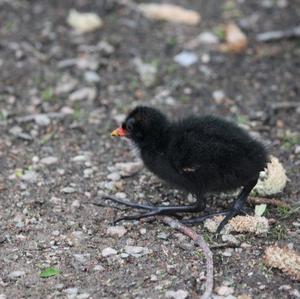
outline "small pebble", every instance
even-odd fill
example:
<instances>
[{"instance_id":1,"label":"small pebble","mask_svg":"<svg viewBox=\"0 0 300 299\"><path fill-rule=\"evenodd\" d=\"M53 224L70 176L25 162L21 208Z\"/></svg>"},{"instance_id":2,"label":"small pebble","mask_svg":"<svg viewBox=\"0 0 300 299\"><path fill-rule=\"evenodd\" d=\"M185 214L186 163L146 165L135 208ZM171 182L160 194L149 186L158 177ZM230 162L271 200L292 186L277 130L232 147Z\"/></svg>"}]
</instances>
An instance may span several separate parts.
<instances>
[{"instance_id":1,"label":"small pebble","mask_svg":"<svg viewBox=\"0 0 300 299\"><path fill-rule=\"evenodd\" d=\"M59 230L54 230L52 233L53 236L59 236L60 234Z\"/></svg>"},{"instance_id":2,"label":"small pebble","mask_svg":"<svg viewBox=\"0 0 300 299\"><path fill-rule=\"evenodd\" d=\"M184 299L188 297L189 293L187 291L183 290L178 290L176 291L170 290L166 292L165 295L166 298L180 299Z\"/></svg>"},{"instance_id":3,"label":"small pebble","mask_svg":"<svg viewBox=\"0 0 300 299\"><path fill-rule=\"evenodd\" d=\"M71 207L75 208L79 208L81 205L79 200L74 200L72 203Z\"/></svg>"},{"instance_id":4,"label":"small pebble","mask_svg":"<svg viewBox=\"0 0 300 299\"><path fill-rule=\"evenodd\" d=\"M117 253L118 252L114 249L110 247L108 247L102 250L102 256L104 257L113 256L111 255L116 255Z\"/></svg>"},{"instance_id":5,"label":"small pebble","mask_svg":"<svg viewBox=\"0 0 300 299\"><path fill-rule=\"evenodd\" d=\"M50 157L45 157L40 160L41 163L45 165L52 165L57 163L58 162L58 158L57 157L49 156Z\"/></svg>"},{"instance_id":6,"label":"small pebble","mask_svg":"<svg viewBox=\"0 0 300 299\"><path fill-rule=\"evenodd\" d=\"M49 125L51 121L49 117L47 115L43 114L38 114L40 115L36 115L34 119L36 124L39 126L47 126Z\"/></svg>"},{"instance_id":7,"label":"small pebble","mask_svg":"<svg viewBox=\"0 0 300 299\"><path fill-rule=\"evenodd\" d=\"M215 100L217 104L219 104L225 99L225 95L224 91L220 90L215 90L212 95L213 99Z\"/></svg>"},{"instance_id":8,"label":"small pebble","mask_svg":"<svg viewBox=\"0 0 300 299\"><path fill-rule=\"evenodd\" d=\"M142 235L146 234L147 230L145 228L141 228L140 231L141 236Z\"/></svg>"},{"instance_id":9,"label":"small pebble","mask_svg":"<svg viewBox=\"0 0 300 299\"><path fill-rule=\"evenodd\" d=\"M95 271L104 271L104 267L101 265L97 265L92 269Z\"/></svg>"},{"instance_id":10,"label":"small pebble","mask_svg":"<svg viewBox=\"0 0 300 299\"><path fill-rule=\"evenodd\" d=\"M57 173L60 175L64 175L65 174L65 170L63 169L57 169Z\"/></svg>"},{"instance_id":11,"label":"small pebble","mask_svg":"<svg viewBox=\"0 0 300 299\"><path fill-rule=\"evenodd\" d=\"M78 291L78 288L69 288L67 289L66 289L63 291L69 295L77 295Z\"/></svg>"},{"instance_id":12,"label":"small pebble","mask_svg":"<svg viewBox=\"0 0 300 299\"><path fill-rule=\"evenodd\" d=\"M291 289L291 286L289 285L283 285L279 287L279 290L283 290L286 291Z\"/></svg>"},{"instance_id":13,"label":"small pebble","mask_svg":"<svg viewBox=\"0 0 300 299\"><path fill-rule=\"evenodd\" d=\"M77 90L70 94L69 99L72 103L73 102L84 100L87 100L92 101L96 98L97 94L96 90L95 88L91 88L85 87L87 88L82 88L78 90Z\"/></svg>"},{"instance_id":14,"label":"small pebble","mask_svg":"<svg viewBox=\"0 0 300 299\"><path fill-rule=\"evenodd\" d=\"M120 180L121 177L119 173L115 172L116 173L112 173L108 175L107 174L107 179L111 180L112 181L116 181Z\"/></svg>"},{"instance_id":15,"label":"small pebble","mask_svg":"<svg viewBox=\"0 0 300 299\"><path fill-rule=\"evenodd\" d=\"M92 176L93 172L93 169L91 168L86 168L88 169L84 169L83 174L84 172L84 178L88 178Z\"/></svg>"},{"instance_id":16,"label":"small pebble","mask_svg":"<svg viewBox=\"0 0 300 299\"><path fill-rule=\"evenodd\" d=\"M234 289L232 287L228 287L228 286L223 285L221 286L216 288L216 290L215 290L218 295L223 296L228 296L234 293Z\"/></svg>"},{"instance_id":17,"label":"small pebble","mask_svg":"<svg viewBox=\"0 0 300 299\"><path fill-rule=\"evenodd\" d=\"M115 195L116 198L121 199L126 199L127 197L126 193L122 192L117 192Z\"/></svg>"},{"instance_id":18,"label":"small pebble","mask_svg":"<svg viewBox=\"0 0 300 299\"><path fill-rule=\"evenodd\" d=\"M295 152L294 150L295 154L300 154L300 145L296 145L295 148Z\"/></svg>"},{"instance_id":19,"label":"small pebble","mask_svg":"<svg viewBox=\"0 0 300 299\"><path fill-rule=\"evenodd\" d=\"M149 249L146 247L137 246L133 246L127 245L124 249L126 253L133 256L138 257L142 255L148 254L149 253Z\"/></svg>"},{"instance_id":20,"label":"small pebble","mask_svg":"<svg viewBox=\"0 0 300 299\"><path fill-rule=\"evenodd\" d=\"M12 272L7 276L11 279L16 279L21 277L25 275L25 271L15 271L13 272Z\"/></svg>"},{"instance_id":21,"label":"small pebble","mask_svg":"<svg viewBox=\"0 0 300 299\"><path fill-rule=\"evenodd\" d=\"M62 192L68 194L76 192L76 191L77 190L72 187L66 187L62 189Z\"/></svg>"},{"instance_id":22,"label":"small pebble","mask_svg":"<svg viewBox=\"0 0 300 299\"><path fill-rule=\"evenodd\" d=\"M198 36L197 40L198 39L200 43L205 44L218 44L219 42L219 40L217 36L210 32L203 32Z\"/></svg>"},{"instance_id":23,"label":"small pebble","mask_svg":"<svg viewBox=\"0 0 300 299\"><path fill-rule=\"evenodd\" d=\"M198 61L198 57L195 53L187 51L183 51L174 57L174 60L179 64L182 66L186 67L190 66L194 64Z\"/></svg>"},{"instance_id":24,"label":"small pebble","mask_svg":"<svg viewBox=\"0 0 300 299\"><path fill-rule=\"evenodd\" d=\"M83 155L79 155L74 157L73 156L72 161L77 162L85 161L89 158L87 156Z\"/></svg>"},{"instance_id":25,"label":"small pebble","mask_svg":"<svg viewBox=\"0 0 300 299\"><path fill-rule=\"evenodd\" d=\"M169 236L170 235L164 232L160 233L157 235L158 238L164 240L168 239Z\"/></svg>"},{"instance_id":26,"label":"small pebble","mask_svg":"<svg viewBox=\"0 0 300 299\"><path fill-rule=\"evenodd\" d=\"M30 183L34 183L36 182L38 178L38 174L34 171L26 171L24 175L21 178L22 180L27 182Z\"/></svg>"},{"instance_id":27,"label":"small pebble","mask_svg":"<svg viewBox=\"0 0 300 299\"><path fill-rule=\"evenodd\" d=\"M232 255L233 250L230 248L225 249L222 253L222 255L227 257L231 257Z\"/></svg>"},{"instance_id":28,"label":"small pebble","mask_svg":"<svg viewBox=\"0 0 300 299\"><path fill-rule=\"evenodd\" d=\"M112 236L114 236L121 237L125 235L127 231L124 226L111 226L107 228L107 235Z\"/></svg>"},{"instance_id":29,"label":"small pebble","mask_svg":"<svg viewBox=\"0 0 300 299\"><path fill-rule=\"evenodd\" d=\"M84 74L84 78L87 82L92 83L98 82L100 81L100 77L96 72L90 71L86 71Z\"/></svg>"}]
</instances>

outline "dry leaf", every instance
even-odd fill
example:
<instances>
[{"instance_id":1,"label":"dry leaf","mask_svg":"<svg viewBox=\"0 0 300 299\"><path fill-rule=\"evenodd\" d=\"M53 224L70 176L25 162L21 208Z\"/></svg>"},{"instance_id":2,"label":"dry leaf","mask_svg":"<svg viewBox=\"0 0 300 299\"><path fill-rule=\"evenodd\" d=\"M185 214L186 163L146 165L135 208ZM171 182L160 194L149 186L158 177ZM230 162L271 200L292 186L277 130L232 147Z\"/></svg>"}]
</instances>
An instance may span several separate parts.
<instances>
[{"instance_id":1,"label":"dry leaf","mask_svg":"<svg viewBox=\"0 0 300 299\"><path fill-rule=\"evenodd\" d=\"M221 45L220 48L221 51L225 52L240 53L244 51L247 47L248 41L246 36L235 23L229 23L225 28L225 37L226 43Z\"/></svg>"},{"instance_id":2,"label":"dry leaf","mask_svg":"<svg viewBox=\"0 0 300 299\"><path fill-rule=\"evenodd\" d=\"M254 216L250 216L246 215L248 216L237 216L231 219L221 232L227 234L231 232L249 232L257 234L261 234L265 233L269 231L269 224L268 220L264 217ZM217 216L211 219L207 219L204 223L204 227L205 227L211 232L216 232L217 228L220 223L224 218L223 216Z\"/></svg>"},{"instance_id":3,"label":"dry leaf","mask_svg":"<svg viewBox=\"0 0 300 299\"><path fill-rule=\"evenodd\" d=\"M285 170L282 165L276 157L272 156L270 156L270 161L271 162L267 163L267 167L264 171L260 173L260 178L256 186L254 187L253 191L258 194L263 196L268 195L272 195L280 192L285 188L287 181L287 177L285 171Z\"/></svg>"},{"instance_id":4,"label":"dry leaf","mask_svg":"<svg viewBox=\"0 0 300 299\"><path fill-rule=\"evenodd\" d=\"M81 33L90 32L102 27L103 23L100 17L97 15L93 13L81 13L73 9L72 9L69 14L66 22L78 32Z\"/></svg>"},{"instance_id":5,"label":"dry leaf","mask_svg":"<svg viewBox=\"0 0 300 299\"><path fill-rule=\"evenodd\" d=\"M176 5L170 4L162 4L150 3L148 4L142 4L138 5L138 9L141 11L144 16L150 19L159 20L169 21L169 22L185 24L190 25L195 25L199 23L201 18L199 14L195 11L186 9Z\"/></svg>"},{"instance_id":6,"label":"dry leaf","mask_svg":"<svg viewBox=\"0 0 300 299\"><path fill-rule=\"evenodd\" d=\"M265 252L264 263L269 266L272 267L280 269L284 272L291 276L292 279L300 281L300 255L296 251L288 249L289 248L281 248L277 246L270 246L266 248Z\"/></svg>"}]
</instances>

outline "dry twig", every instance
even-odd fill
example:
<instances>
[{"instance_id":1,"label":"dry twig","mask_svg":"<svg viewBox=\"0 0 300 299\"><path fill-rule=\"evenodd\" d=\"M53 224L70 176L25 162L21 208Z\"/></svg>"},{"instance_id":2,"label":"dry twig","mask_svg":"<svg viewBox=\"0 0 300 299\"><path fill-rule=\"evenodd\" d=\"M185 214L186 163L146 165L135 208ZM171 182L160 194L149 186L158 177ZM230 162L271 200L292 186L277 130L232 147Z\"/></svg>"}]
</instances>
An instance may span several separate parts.
<instances>
[{"instance_id":1,"label":"dry twig","mask_svg":"<svg viewBox=\"0 0 300 299\"><path fill-rule=\"evenodd\" d=\"M248 202L252 204L268 204L280 207L289 208L290 208L290 205L287 203L277 199L272 198L256 197L248 197Z\"/></svg>"},{"instance_id":2,"label":"dry twig","mask_svg":"<svg viewBox=\"0 0 300 299\"><path fill-rule=\"evenodd\" d=\"M201 235L197 234L193 229L184 225L177 220L173 218L169 217L163 217L162 220L164 223L177 230L191 238L195 243L197 245L201 248L206 258L206 267L207 271L206 278L206 289L204 293L201 297L201 299L207 299L211 296L213 288L213 256L211 251L209 247Z\"/></svg>"},{"instance_id":3,"label":"dry twig","mask_svg":"<svg viewBox=\"0 0 300 299\"><path fill-rule=\"evenodd\" d=\"M300 26L299 26L285 30L275 31L266 32L258 34L256 38L258 42L268 42L280 40L285 39L299 38L300 36Z\"/></svg>"},{"instance_id":4,"label":"dry twig","mask_svg":"<svg viewBox=\"0 0 300 299\"><path fill-rule=\"evenodd\" d=\"M271 104L271 106L272 110L276 111L280 110L284 110L295 109L299 107L300 107L300 103L295 101L282 101L284 102L280 102Z\"/></svg>"}]
</instances>

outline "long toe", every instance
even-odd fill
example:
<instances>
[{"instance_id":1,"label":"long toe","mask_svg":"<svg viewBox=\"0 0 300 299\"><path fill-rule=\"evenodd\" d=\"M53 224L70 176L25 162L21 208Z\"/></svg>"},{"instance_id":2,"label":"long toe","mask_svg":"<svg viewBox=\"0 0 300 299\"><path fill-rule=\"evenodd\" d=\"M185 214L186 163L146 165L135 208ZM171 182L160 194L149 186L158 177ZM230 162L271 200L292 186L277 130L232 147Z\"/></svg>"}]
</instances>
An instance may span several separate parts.
<instances>
[{"instance_id":1,"label":"long toe","mask_svg":"<svg viewBox=\"0 0 300 299\"><path fill-rule=\"evenodd\" d=\"M191 218L187 219L181 220L181 223L188 225L192 225L199 224L203 222L207 219L217 216L223 215L227 215L228 213L228 211L224 211L222 212L215 212L198 217Z\"/></svg>"},{"instance_id":2,"label":"long toe","mask_svg":"<svg viewBox=\"0 0 300 299\"><path fill-rule=\"evenodd\" d=\"M114 221L114 225L115 224L121 221L128 220L139 220L143 218L146 218L160 214L158 210L153 210L153 211L146 213L138 214L134 215L130 215L121 217Z\"/></svg>"},{"instance_id":3,"label":"long toe","mask_svg":"<svg viewBox=\"0 0 300 299\"><path fill-rule=\"evenodd\" d=\"M132 203L128 201L121 200L115 197L111 196L103 196L102 199L109 200L116 203L129 207L137 209L152 210L154 209L154 207L149 205L145 205L136 203Z\"/></svg>"}]
</instances>

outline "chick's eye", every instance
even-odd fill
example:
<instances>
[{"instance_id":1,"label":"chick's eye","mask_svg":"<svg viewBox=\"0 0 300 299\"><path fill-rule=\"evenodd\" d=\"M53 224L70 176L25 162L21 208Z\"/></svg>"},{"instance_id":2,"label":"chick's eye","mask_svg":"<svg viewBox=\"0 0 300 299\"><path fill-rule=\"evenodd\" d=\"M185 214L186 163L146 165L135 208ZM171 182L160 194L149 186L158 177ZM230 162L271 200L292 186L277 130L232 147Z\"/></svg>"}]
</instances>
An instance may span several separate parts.
<instances>
[{"instance_id":1,"label":"chick's eye","mask_svg":"<svg viewBox=\"0 0 300 299\"><path fill-rule=\"evenodd\" d=\"M134 120L133 119L129 119L126 123L126 128L128 131L132 131L134 126Z\"/></svg>"}]
</instances>

